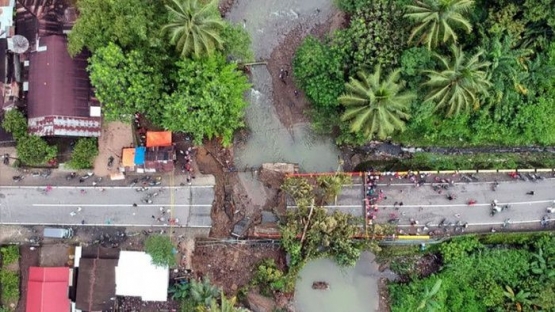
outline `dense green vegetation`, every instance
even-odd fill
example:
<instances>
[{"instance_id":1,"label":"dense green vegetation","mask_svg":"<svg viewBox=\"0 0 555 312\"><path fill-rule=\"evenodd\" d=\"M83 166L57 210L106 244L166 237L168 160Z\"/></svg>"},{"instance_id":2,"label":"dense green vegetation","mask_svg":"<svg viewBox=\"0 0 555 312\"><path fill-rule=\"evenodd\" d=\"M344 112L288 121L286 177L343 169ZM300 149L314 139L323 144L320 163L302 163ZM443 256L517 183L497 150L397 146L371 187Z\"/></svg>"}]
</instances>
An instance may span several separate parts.
<instances>
[{"instance_id":1,"label":"dense green vegetation","mask_svg":"<svg viewBox=\"0 0 555 312\"><path fill-rule=\"evenodd\" d=\"M235 307L237 297L227 298L219 288L211 284L209 278L204 278L200 280L191 279L190 281L184 281L174 284L169 290L173 300L177 300L181 302L181 312L188 312L193 311L202 312L241 312L245 311L244 309Z\"/></svg>"},{"instance_id":2,"label":"dense green vegetation","mask_svg":"<svg viewBox=\"0 0 555 312\"><path fill-rule=\"evenodd\" d=\"M13 304L17 305L20 293L19 289L20 277L18 270L19 266L9 267L20 259L19 246L9 245L0 247L1 256L0 260L1 264L0 273L0 287L1 291L0 296L1 301L0 304L0 311L16 311L12 306Z\"/></svg>"},{"instance_id":3,"label":"dense green vegetation","mask_svg":"<svg viewBox=\"0 0 555 312\"><path fill-rule=\"evenodd\" d=\"M386 136L405 144L428 146L544 145L555 144L555 120L551 117L555 111L555 76L551 74L555 68L555 20L553 16L555 0L337 0L337 6L348 14L348 26L323 39L308 37L297 50L293 64L296 81L313 104L312 118L314 127L321 132L337 134L337 144L363 144L372 139L382 139ZM386 89L371 85L365 86L371 99L359 99L356 103L361 109L357 112L340 98L356 96L357 92L349 85L362 74L367 77L379 72L383 78L397 70L401 72L397 83ZM378 92L389 94L400 89L415 95L401 115L388 113L396 107L392 102L382 103ZM381 103L381 114L369 115L377 103ZM402 118L392 118L392 114Z\"/></svg>"},{"instance_id":4,"label":"dense green vegetation","mask_svg":"<svg viewBox=\"0 0 555 312\"><path fill-rule=\"evenodd\" d=\"M546 311L555 311L555 237L551 234L535 235L529 236L520 234L505 238L504 234L496 236L503 245L494 245L486 236L479 240L473 236L454 239L439 246L443 264L439 272L428 277L420 279L413 275L408 283L396 283L389 285L392 302L392 311L529 311L537 310Z\"/></svg>"},{"instance_id":5,"label":"dense green vegetation","mask_svg":"<svg viewBox=\"0 0 555 312\"><path fill-rule=\"evenodd\" d=\"M19 163L23 163L25 165L43 165L55 158L57 154L57 148L54 146L50 146L45 140L38 136L32 135L27 133L27 121L24 115L19 111L14 109L5 113L5 117L2 126L7 132L11 133L15 140Z\"/></svg>"},{"instance_id":6,"label":"dense green vegetation","mask_svg":"<svg viewBox=\"0 0 555 312\"><path fill-rule=\"evenodd\" d=\"M353 240L354 236L362 234L362 225L364 221L349 214L336 211L330 213L321 205L333 203L341 191L341 185L347 184L350 177L339 174L310 180L303 178L287 178L281 188L284 192L294 200L298 208L288 210L281 223L280 229L281 235L281 246L287 253L289 257L288 268L284 271L277 267L273 260L266 260L258 265L253 281L253 285L258 287L262 294L269 294L275 291L286 292L293 291L298 273L308 261L323 257L328 257L334 260L340 266L353 266L359 258L362 250L369 249L375 251L380 249L373 239L373 235L387 235L392 233L392 229L387 226L376 225L368 229L369 240Z\"/></svg>"},{"instance_id":7,"label":"dense green vegetation","mask_svg":"<svg viewBox=\"0 0 555 312\"><path fill-rule=\"evenodd\" d=\"M86 169L93 168L95 158L98 154L98 150L97 139L93 138L82 138L77 141L72 152L71 158L68 164L70 168L77 169Z\"/></svg>"},{"instance_id":8,"label":"dense green vegetation","mask_svg":"<svg viewBox=\"0 0 555 312\"><path fill-rule=\"evenodd\" d=\"M0 248L1 258L1 262L3 266L5 266L9 265L18 261L20 256L19 251L19 246L14 245L10 245L8 246L4 246Z\"/></svg>"},{"instance_id":9,"label":"dense green vegetation","mask_svg":"<svg viewBox=\"0 0 555 312\"><path fill-rule=\"evenodd\" d=\"M372 161L359 164L353 171L364 171L372 168L382 171L432 170L452 170L475 169L514 169L555 168L555 160L552 153L534 153L526 154L504 153L479 153L464 155L446 155L421 152L423 153L416 153L412 158L408 158L379 161Z\"/></svg>"},{"instance_id":10,"label":"dense green vegetation","mask_svg":"<svg viewBox=\"0 0 555 312\"><path fill-rule=\"evenodd\" d=\"M174 251L175 249L171 240L168 236L162 235L150 235L145 241L144 251L152 257L152 263L155 265L164 267L165 266L172 266L176 264L175 255Z\"/></svg>"},{"instance_id":11,"label":"dense green vegetation","mask_svg":"<svg viewBox=\"0 0 555 312\"><path fill-rule=\"evenodd\" d=\"M251 87L237 68L237 63L252 60L252 53L249 49L250 41L248 35L242 28L231 25L220 17L216 1L182 0L167 1L137 0L102 1L94 0L77 0L80 16L69 37L69 51L73 56L85 48L89 49L93 54L89 61L90 76L98 98L102 102L104 115L107 120L129 120L136 111L144 114L154 125L167 130L189 132L194 138L196 143L201 143L203 138L222 137L224 145L230 145L234 131L243 126L243 110L246 104L242 94Z\"/></svg>"}]
</instances>

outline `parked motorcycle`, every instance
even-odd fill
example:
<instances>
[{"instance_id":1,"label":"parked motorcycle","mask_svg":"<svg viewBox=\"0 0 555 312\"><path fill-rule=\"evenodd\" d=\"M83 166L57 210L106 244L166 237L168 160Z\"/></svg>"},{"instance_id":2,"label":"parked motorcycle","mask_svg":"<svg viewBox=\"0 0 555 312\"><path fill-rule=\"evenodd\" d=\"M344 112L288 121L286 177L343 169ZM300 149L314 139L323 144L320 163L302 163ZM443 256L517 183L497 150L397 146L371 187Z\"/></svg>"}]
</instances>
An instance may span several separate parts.
<instances>
[{"instance_id":1,"label":"parked motorcycle","mask_svg":"<svg viewBox=\"0 0 555 312\"><path fill-rule=\"evenodd\" d=\"M68 180L68 181L73 179L75 178L77 174L76 172L73 172L67 175L66 176L66 180Z\"/></svg>"},{"instance_id":2,"label":"parked motorcycle","mask_svg":"<svg viewBox=\"0 0 555 312\"><path fill-rule=\"evenodd\" d=\"M19 182L24 179L24 176L20 175L18 176L14 176L12 177L13 181L18 182Z\"/></svg>"},{"instance_id":3,"label":"parked motorcycle","mask_svg":"<svg viewBox=\"0 0 555 312\"><path fill-rule=\"evenodd\" d=\"M113 156L110 156L108 160L108 162L107 166L110 168L114 167L113 166L114 158Z\"/></svg>"},{"instance_id":4,"label":"parked motorcycle","mask_svg":"<svg viewBox=\"0 0 555 312\"><path fill-rule=\"evenodd\" d=\"M3 155L3 164L5 165L9 165L9 153L8 155L7 153Z\"/></svg>"}]
</instances>

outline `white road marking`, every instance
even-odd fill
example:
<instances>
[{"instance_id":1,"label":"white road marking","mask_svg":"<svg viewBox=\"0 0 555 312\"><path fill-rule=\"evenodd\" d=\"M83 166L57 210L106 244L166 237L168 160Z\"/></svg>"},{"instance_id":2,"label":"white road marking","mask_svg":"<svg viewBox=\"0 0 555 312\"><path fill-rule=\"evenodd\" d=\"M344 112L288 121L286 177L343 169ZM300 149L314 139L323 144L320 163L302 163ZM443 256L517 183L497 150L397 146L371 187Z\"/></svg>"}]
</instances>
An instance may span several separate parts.
<instances>
[{"instance_id":1,"label":"white road marking","mask_svg":"<svg viewBox=\"0 0 555 312\"><path fill-rule=\"evenodd\" d=\"M32 206L39 207L128 207L133 208L142 207L152 207L169 206L172 204L166 203L168 204L156 203L157 204L143 205L139 205L139 204L135 207L129 204L32 204ZM172 206L179 207L212 207L212 204L195 204L187 205L175 204Z\"/></svg>"},{"instance_id":2,"label":"white road marking","mask_svg":"<svg viewBox=\"0 0 555 312\"><path fill-rule=\"evenodd\" d=\"M147 227L152 228L161 227L168 228L173 225L169 225L157 224L156 225L150 224L112 224L114 223L108 224L104 223L92 224L84 224L79 223L71 224L67 224L43 222L0 222L0 224L7 225L52 225L64 227L75 226L83 227L84 226L97 226L102 227L102 226L125 227ZM191 225L187 226L183 225L184 227L189 228L211 228L211 226L207 226ZM177 227L175 224L173 227Z\"/></svg>"},{"instance_id":3,"label":"white road marking","mask_svg":"<svg viewBox=\"0 0 555 312\"><path fill-rule=\"evenodd\" d=\"M141 185L132 187L128 186L50 186L54 189L77 189L75 190L84 189L95 189L99 190L103 188L107 191L111 189L125 189L134 190L143 186ZM214 188L214 185L189 185L185 186L145 186L149 189L144 192L148 192L149 190L172 189L198 188ZM47 185L43 186L0 186L0 189L42 189L47 187Z\"/></svg>"},{"instance_id":4,"label":"white road marking","mask_svg":"<svg viewBox=\"0 0 555 312\"><path fill-rule=\"evenodd\" d=\"M479 207L487 206L491 206L491 203L484 203L469 205L465 203L463 204L448 204L426 205L407 205L405 204L401 206L397 205L398 206L390 205L378 205L378 207L387 208L418 208L423 207L421 208L431 207L429 208L438 207L466 207L470 208L478 206ZM497 204L498 206L507 205L520 205L533 204L550 203L554 203L554 200L541 200L539 201L515 202L508 202L504 203L498 202Z\"/></svg>"},{"instance_id":5,"label":"white road marking","mask_svg":"<svg viewBox=\"0 0 555 312\"><path fill-rule=\"evenodd\" d=\"M504 221L498 221L496 222L474 223L469 223L466 225L471 226L493 226L497 225L504 224ZM537 219L539 220L529 220L515 221L511 220L508 225L509 226L513 224L520 224L535 223L539 223L543 220ZM422 227L427 226L424 224L419 224L415 226L411 225L397 225L397 227ZM449 228L462 227L462 223L460 226L452 226L444 225L443 228ZM428 224L428 227L438 227L438 224Z\"/></svg>"}]
</instances>

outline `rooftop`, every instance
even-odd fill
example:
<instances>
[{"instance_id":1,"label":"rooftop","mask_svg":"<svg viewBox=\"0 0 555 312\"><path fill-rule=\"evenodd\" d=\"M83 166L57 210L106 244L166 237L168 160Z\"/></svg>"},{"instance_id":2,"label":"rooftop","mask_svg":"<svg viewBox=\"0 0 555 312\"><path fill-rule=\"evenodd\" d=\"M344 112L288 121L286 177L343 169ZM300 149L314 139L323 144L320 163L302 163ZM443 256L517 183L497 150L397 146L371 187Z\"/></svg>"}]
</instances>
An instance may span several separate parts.
<instances>
[{"instance_id":1,"label":"rooftop","mask_svg":"<svg viewBox=\"0 0 555 312\"><path fill-rule=\"evenodd\" d=\"M28 104L29 132L42 136L82 136L91 137L100 136L101 130L101 117L90 117L92 91L88 75L86 70L88 53L84 52L76 56L72 60L67 51L67 44L65 36L54 35L41 38L38 51L32 54L30 58Z\"/></svg>"},{"instance_id":2,"label":"rooftop","mask_svg":"<svg viewBox=\"0 0 555 312\"><path fill-rule=\"evenodd\" d=\"M169 280L169 271L168 267L160 267L152 264L152 257L144 252L132 251L121 251L119 261L116 270L116 294L119 296L129 296L140 297L144 301L167 301Z\"/></svg>"},{"instance_id":3,"label":"rooftop","mask_svg":"<svg viewBox=\"0 0 555 312\"><path fill-rule=\"evenodd\" d=\"M29 271L28 290L26 308L26 312L52 312L69 311L70 307L70 302L68 297L69 277L69 268L61 267L30 267Z\"/></svg>"}]
</instances>

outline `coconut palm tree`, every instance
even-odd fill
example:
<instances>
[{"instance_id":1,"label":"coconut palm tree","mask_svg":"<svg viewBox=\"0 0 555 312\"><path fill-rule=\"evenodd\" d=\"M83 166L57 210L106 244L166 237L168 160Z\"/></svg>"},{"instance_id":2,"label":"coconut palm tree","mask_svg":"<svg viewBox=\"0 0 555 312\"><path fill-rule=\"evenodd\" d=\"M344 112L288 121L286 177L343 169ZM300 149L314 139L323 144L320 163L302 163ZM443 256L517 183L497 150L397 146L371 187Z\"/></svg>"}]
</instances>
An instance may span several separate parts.
<instances>
[{"instance_id":1,"label":"coconut palm tree","mask_svg":"<svg viewBox=\"0 0 555 312\"><path fill-rule=\"evenodd\" d=\"M423 71L427 74L429 80L423 84L431 89L424 100L436 103L435 110L445 110L448 117L462 113L469 112L471 108L477 109L480 105L479 95L489 96L488 88L491 86L486 69L490 64L489 62L481 62L480 58L483 52L479 52L467 58L461 48L454 45L450 47L453 54L451 59L435 54L435 57L439 60L439 64L443 67L440 71L432 70Z\"/></svg>"},{"instance_id":2,"label":"coconut palm tree","mask_svg":"<svg viewBox=\"0 0 555 312\"><path fill-rule=\"evenodd\" d=\"M362 72L358 74L358 79L351 78L346 85L346 93L340 96L338 100L346 109L341 118L344 121L350 121L350 131L355 132L361 131L369 140L376 136L379 139L384 139L396 131L403 131L405 128L405 122L403 122L411 116L407 113L411 102L416 96L412 93L401 93L404 83L398 82L401 70L396 70L391 73L383 80L381 76L382 72L380 67L376 66L373 74L369 74Z\"/></svg>"},{"instance_id":3,"label":"coconut palm tree","mask_svg":"<svg viewBox=\"0 0 555 312\"><path fill-rule=\"evenodd\" d=\"M420 1L416 1L416 5L406 5L408 13L404 15L415 22L415 26L409 38L409 43L416 39L418 44L425 44L429 50L436 47L440 42L444 44L451 41L456 44L458 37L454 29L461 28L470 34L472 27L468 20L462 15L466 13L472 8L474 1L470 0L424 0Z\"/></svg>"},{"instance_id":4,"label":"coconut palm tree","mask_svg":"<svg viewBox=\"0 0 555 312\"><path fill-rule=\"evenodd\" d=\"M170 33L170 42L175 45L182 57L186 57L192 54L197 57L206 54L210 55L217 49L222 49L223 41L221 37L221 31L226 27L217 10L217 0L211 0L204 4L199 0L172 0L172 5L165 5L169 13L171 22L163 27L162 31Z\"/></svg>"}]
</instances>

